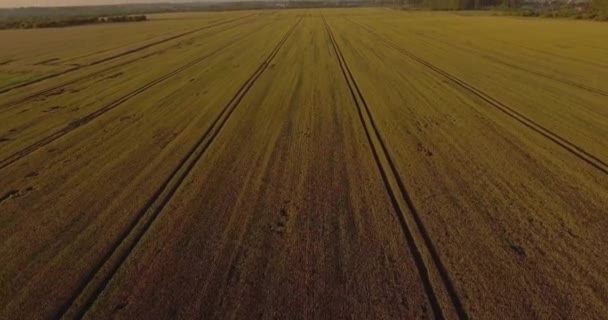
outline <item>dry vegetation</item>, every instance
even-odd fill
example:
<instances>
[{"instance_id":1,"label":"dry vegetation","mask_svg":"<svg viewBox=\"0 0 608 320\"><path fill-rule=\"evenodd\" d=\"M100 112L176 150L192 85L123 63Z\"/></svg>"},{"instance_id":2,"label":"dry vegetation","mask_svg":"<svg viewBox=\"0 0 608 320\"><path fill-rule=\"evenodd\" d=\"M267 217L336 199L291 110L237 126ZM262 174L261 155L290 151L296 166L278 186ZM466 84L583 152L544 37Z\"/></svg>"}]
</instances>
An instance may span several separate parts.
<instances>
[{"instance_id":1,"label":"dry vegetation","mask_svg":"<svg viewBox=\"0 0 608 320\"><path fill-rule=\"evenodd\" d=\"M67 318L205 318L312 318L583 319L608 318L608 237L608 107L608 26L595 22L546 20L371 9L300 10L152 15L146 24L101 25L50 30L0 31L0 89L0 319Z\"/></svg>"}]
</instances>

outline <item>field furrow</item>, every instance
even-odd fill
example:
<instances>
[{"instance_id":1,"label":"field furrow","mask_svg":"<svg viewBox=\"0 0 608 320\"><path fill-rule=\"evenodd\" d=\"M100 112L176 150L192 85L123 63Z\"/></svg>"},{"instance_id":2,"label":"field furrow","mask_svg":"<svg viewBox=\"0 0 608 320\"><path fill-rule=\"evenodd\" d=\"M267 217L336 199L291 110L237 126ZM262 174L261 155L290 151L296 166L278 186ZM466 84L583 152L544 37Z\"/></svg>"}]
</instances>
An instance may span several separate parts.
<instances>
[{"instance_id":1,"label":"field furrow","mask_svg":"<svg viewBox=\"0 0 608 320\"><path fill-rule=\"evenodd\" d=\"M365 35L352 29L353 24L340 15L332 18L337 40L340 45L371 111L376 117L378 130L386 135L385 143L392 156L401 179L409 183L408 192L438 252L454 282L455 289L462 298L464 307L471 317L492 318L503 316L509 318L552 317L568 312L575 317L577 310L587 310L607 297L598 291L597 281L605 281L599 266L607 262L597 251L600 230L590 226L586 221L599 222L607 204L605 174L550 140L500 112L488 109L487 102L455 84L443 74L429 70L429 66L381 42L370 31ZM558 309L565 305L561 298L572 290L585 294L585 298L568 300L568 311ZM577 262L567 252L587 252ZM514 301L527 307L512 309L508 301ZM533 297L557 302L553 303L530 302ZM549 269L556 265L569 265L569 268ZM548 298L547 292L554 292L555 296ZM487 284L487 292L479 283ZM492 291L499 286L500 292Z\"/></svg>"},{"instance_id":2,"label":"field furrow","mask_svg":"<svg viewBox=\"0 0 608 320\"><path fill-rule=\"evenodd\" d=\"M251 74L280 38L276 36L293 22L282 18L275 23L276 31L258 33L240 42L223 54L212 57L204 64L165 84L162 89L135 97L120 108L100 116L97 120L29 155L26 160L2 169L3 182L1 194L9 194L16 190L27 193L25 199L14 195L2 201L2 251L17 259L8 261L1 277L10 279L8 289L25 291L3 291L1 296L14 298L0 300L12 303L5 310L20 310L21 304L36 303L31 295L45 297L57 301L66 301L91 268L131 222L138 211L153 194L180 161L174 156L185 153L208 127L230 98L222 92L236 91L245 78L247 73ZM45 280L47 291L30 291L18 283ZM23 216L20 200L27 200L38 197L26 211L32 210L41 213L37 217ZM19 239L29 233L32 222L37 225L37 238L22 244ZM80 180L86 184L74 188L75 178L82 174L91 178ZM240 53L251 47L259 49L259 54L244 56ZM66 256L80 257L81 264L74 266ZM21 263L35 258L37 262L26 268L20 268ZM96 246L90 248L90 242L101 234L107 241L96 241ZM49 302L47 312L56 313L58 305ZM45 277L62 269L65 277ZM64 207L59 217L55 209L60 206ZM90 176L91 169L97 173L95 177ZM57 236L71 233L71 237ZM32 308L30 312L44 312ZM88 207L84 214L81 206ZM89 254L82 256L83 250Z\"/></svg>"},{"instance_id":3,"label":"field furrow","mask_svg":"<svg viewBox=\"0 0 608 320\"><path fill-rule=\"evenodd\" d=\"M0 87L0 94L29 86L40 82L69 74L87 67L98 65L106 62L125 57L144 50L153 47L178 39L191 35L210 28L223 25L228 23L246 18L247 16L234 18L212 22L205 26L174 35L158 40L134 47L130 46L121 48L112 53L113 50L104 50L85 55L89 59L82 62L73 62L67 65L58 63L63 60L60 58L54 58L38 62L26 62L33 66L57 66L58 72L54 72L46 71L43 75L32 80L18 83L9 83L9 86L4 87ZM24 60L8 59L9 63L3 64L9 73L23 69ZM7 54L10 58L11 51ZM110 55L105 54L110 51ZM17 67L14 66L18 63Z\"/></svg>"},{"instance_id":4,"label":"field furrow","mask_svg":"<svg viewBox=\"0 0 608 320\"><path fill-rule=\"evenodd\" d=\"M586 83L577 83L578 88L572 88L571 84L547 79L538 75L541 69L535 73L523 73L509 65L495 63L495 61L485 62L482 56L469 52L459 52L441 43L459 43L447 37L423 41L418 37L405 37L396 33L393 28L373 28L373 24L358 22L360 29L375 32L380 37L379 42L389 40L391 46L403 52L406 57L417 59L428 66L434 72L440 72L450 81L454 82L476 95L483 95L483 100L492 100L491 105L500 105L499 109L503 109L535 127L534 129L550 135L561 144L567 144L570 149L582 149L585 158L600 166L605 171L608 157L606 140L602 138L608 134L606 95L581 89L580 85L586 87ZM608 82L608 69L595 67L590 68L576 67L568 70L579 70L586 75L592 89L605 93L607 87L600 85ZM568 79L572 79L574 75L568 75ZM576 154L582 150L574 150Z\"/></svg>"},{"instance_id":5,"label":"field furrow","mask_svg":"<svg viewBox=\"0 0 608 320\"><path fill-rule=\"evenodd\" d=\"M391 318L405 317L422 318L433 317L408 248L403 238L389 199L367 148L361 149L367 142L336 62L334 52L318 12L305 13L301 23L267 72L262 75L205 154L142 241L118 272L88 316L94 318L115 315L121 317L160 315L166 317L190 317L198 314L205 318L248 317L258 318L299 316L305 318L329 317L338 319L346 313L353 317L364 318L380 315ZM152 308L138 302L155 291L157 299L170 301ZM128 277L135 269L147 276L139 278ZM298 56L302 64L295 66L289 62ZM303 77L304 70L312 71L315 76ZM279 85L289 89L279 91L273 89ZM328 166L315 165L320 161L327 161ZM175 281L159 281L169 276ZM188 272L193 266L198 272Z\"/></svg>"},{"instance_id":6,"label":"field furrow","mask_svg":"<svg viewBox=\"0 0 608 320\"><path fill-rule=\"evenodd\" d=\"M26 112L38 112L42 114L37 120L29 115L24 115L24 110L17 109L16 113L5 115L5 121L15 125L12 129L15 136L19 137L15 143L23 145L28 136L36 140L32 144L9 155L0 161L0 169L5 167L33 152L47 145L82 126L87 124L107 112L123 104L133 98L147 91L180 74L190 68L221 52L232 45L240 41L258 30L254 28L254 32L239 32L237 36L228 42L224 42L218 47L213 49L167 73L163 74L142 86L106 104L99 107L97 103L91 104L93 111L89 114L77 113L83 115L78 118L71 114L67 115L68 119L66 124L66 115L55 116L57 109L71 108L70 104L62 105L40 111L29 103ZM50 134L40 139L39 135L50 131ZM95 83L89 86L90 90L99 84ZM28 123L20 123L20 119L27 119ZM5 143L6 150L10 152L9 144ZM259 26L261 28L268 27L267 23ZM77 109L72 111L81 111L80 107L73 107ZM43 104L48 106L48 100ZM80 99L77 103L84 103ZM51 116L44 115L50 112ZM57 121L56 125L53 120Z\"/></svg>"},{"instance_id":7,"label":"field furrow","mask_svg":"<svg viewBox=\"0 0 608 320\"><path fill-rule=\"evenodd\" d=\"M157 49L147 52L132 59L121 59L120 63L112 65L108 67L88 73L85 72L77 77L68 81L58 85L54 84L41 90L30 93L29 90L24 90L26 95L15 99L0 106L0 109L5 109L33 101L40 98L51 95L67 87L76 83L82 84L83 81L109 73L128 65L137 62L141 63L144 59L162 54L164 55L172 49L180 49L191 46L196 42L200 41L200 36L194 37ZM245 23L249 23L249 20L239 21L244 19L242 18L237 19L233 19L201 28L196 30L175 36L156 42L123 52L111 58L107 58L89 63L85 66L90 67L119 58L122 58L127 56L170 41L217 26L220 26L229 22L240 21L220 31L219 32L226 31ZM50 78L62 76L69 72L52 75ZM28 85L40 82L47 79L43 79L29 84ZM82 69L82 67L71 70L76 71ZM205 33L202 37L207 37L210 35ZM213 33L217 34L218 30L214 30ZM25 87L26 85L20 86Z\"/></svg>"},{"instance_id":8,"label":"field furrow","mask_svg":"<svg viewBox=\"0 0 608 320\"><path fill-rule=\"evenodd\" d=\"M357 106L360 120L364 128L378 168L381 173L387 191L390 195L393 206L398 215L398 218L409 246L414 255L418 270L426 291L427 296L433 308L434 317L441 319L446 318L445 311L442 307L436 291L440 291L431 283L430 273L434 271L438 275L447 294L449 302L459 319L468 319L468 315L464 309L451 280L420 218L419 214L403 181L399 176L389 152L376 124L365 99L355 80L328 24L324 18L327 31L337 56L344 76L354 101ZM431 257L433 267L429 267L424 261L423 254ZM425 243L423 250L420 243ZM406 215L412 215L409 220ZM431 272L430 268L436 269ZM450 314L449 318L455 316Z\"/></svg>"}]
</instances>

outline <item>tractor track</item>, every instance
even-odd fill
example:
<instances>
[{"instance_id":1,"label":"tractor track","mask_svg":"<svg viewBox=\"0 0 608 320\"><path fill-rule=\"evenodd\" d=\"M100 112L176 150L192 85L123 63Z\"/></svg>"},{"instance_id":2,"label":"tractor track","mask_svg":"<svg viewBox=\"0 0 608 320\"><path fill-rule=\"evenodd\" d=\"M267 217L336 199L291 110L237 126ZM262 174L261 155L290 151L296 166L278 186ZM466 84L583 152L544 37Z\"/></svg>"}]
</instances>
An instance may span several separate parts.
<instances>
[{"instance_id":1,"label":"tractor track","mask_svg":"<svg viewBox=\"0 0 608 320\"><path fill-rule=\"evenodd\" d=\"M432 268L436 271L448 296L452 307L459 319L469 319L468 315L447 272L411 198L405 184L401 178L375 122L369 107L356 81L349 68L330 27L324 17L322 17L329 37L335 52L343 75L357 109L359 118L364 130L373 155L392 205L395 210L406 241L411 252L435 318L440 319L446 318L435 288L432 283L431 278ZM427 265L423 256L422 249L426 250L432 262ZM414 234L415 232L424 240L422 244L417 243ZM406 217L408 211L414 223L409 223ZM383 163L388 163L388 169ZM396 183L397 188L393 187Z\"/></svg>"},{"instance_id":2,"label":"tractor track","mask_svg":"<svg viewBox=\"0 0 608 320\"><path fill-rule=\"evenodd\" d=\"M80 319L84 316L107 286L113 277L167 204L173 197L191 171L223 128L225 124L253 85L268 67L300 22L301 17L287 32L253 74L244 83L226 105L194 146L185 156L169 176L138 213L133 221L122 233L118 240L80 284L76 291L69 300L60 307L54 318Z\"/></svg>"},{"instance_id":3,"label":"tractor track","mask_svg":"<svg viewBox=\"0 0 608 320\"><path fill-rule=\"evenodd\" d=\"M540 53L547 56L558 57L564 60L567 60L573 62L585 64L590 65L597 67L606 69L608 66L607 64L599 63L597 62L565 55L540 49L531 48L523 45L506 43L505 41L501 41L501 43L509 45L514 45L529 51Z\"/></svg>"},{"instance_id":4,"label":"tractor track","mask_svg":"<svg viewBox=\"0 0 608 320\"><path fill-rule=\"evenodd\" d=\"M69 65L69 62L75 61L102 53L120 49L125 47L124 45L118 47L110 48L99 51L98 52L90 53L60 61L62 65ZM236 18L231 21L236 21L242 19L253 16L254 15L253 13L237 18ZM161 21L166 19L155 19L152 21ZM194 32L201 31L199 30L195 30ZM180 37L181 34L176 35ZM163 35L159 35L160 38ZM170 39L168 40L172 40L174 39ZM192 32L192 29L191 31L188 32ZM258 14L261 15L263 14ZM223 21L218 21L221 22ZM216 23L218 22L213 22Z\"/></svg>"},{"instance_id":5,"label":"tractor track","mask_svg":"<svg viewBox=\"0 0 608 320\"><path fill-rule=\"evenodd\" d=\"M581 84L567 80L557 76L519 66L505 61L504 60L487 55L482 55L485 59L516 69L536 75L540 76L560 82L571 86L604 96L608 96L608 92Z\"/></svg>"},{"instance_id":6,"label":"tractor track","mask_svg":"<svg viewBox=\"0 0 608 320\"><path fill-rule=\"evenodd\" d=\"M1 160L0 161L0 170L1 170L39 149L51 143L73 131L89 123L109 111L117 107L155 86L197 64L217 54L230 46L268 26L268 24L260 28L256 29L235 39L224 45L174 70L119 98L97 110L83 117L69 123L57 131L41 139L27 147Z\"/></svg>"},{"instance_id":7,"label":"tractor track","mask_svg":"<svg viewBox=\"0 0 608 320\"><path fill-rule=\"evenodd\" d=\"M159 40L130 50L83 65L68 69L64 71L53 74L27 82L12 87L1 89L0 94L1 94L21 88L50 79L54 78L106 62L127 56L134 53L177 39L211 28L250 17L255 14L250 14L245 16L215 23L183 33ZM50 89L46 89L35 93L22 99L12 102L6 104L0 105L0 109L27 101L43 94L73 83L83 80L107 71L139 60L150 56L159 52L155 52L129 61L94 73L68 82Z\"/></svg>"},{"instance_id":8,"label":"tractor track","mask_svg":"<svg viewBox=\"0 0 608 320\"><path fill-rule=\"evenodd\" d=\"M531 69L514 64L486 53L482 49L464 46L450 43L446 43L440 38L426 34L419 37L419 40L424 42L428 45L432 46L436 48L442 48L435 43L436 42L440 42L447 46L458 50L465 53L472 52L489 61L507 66L520 71L543 77L590 92L605 96L608 96L608 92L603 90L588 86L553 75L543 72ZM428 41L426 38L434 39L435 42ZM349 19L348 19L352 23L356 23Z\"/></svg>"},{"instance_id":9,"label":"tractor track","mask_svg":"<svg viewBox=\"0 0 608 320\"><path fill-rule=\"evenodd\" d=\"M608 175L608 163L595 156L550 130L546 128L486 93L470 84L425 60L400 47L376 32L372 29L362 24L346 18L350 22L359 26L373 35L379 40L388 46L449 80L468 92L479 98L515 120L553 142L576 157L592 166L603 173Z\"/></svg>"}]
</instances>

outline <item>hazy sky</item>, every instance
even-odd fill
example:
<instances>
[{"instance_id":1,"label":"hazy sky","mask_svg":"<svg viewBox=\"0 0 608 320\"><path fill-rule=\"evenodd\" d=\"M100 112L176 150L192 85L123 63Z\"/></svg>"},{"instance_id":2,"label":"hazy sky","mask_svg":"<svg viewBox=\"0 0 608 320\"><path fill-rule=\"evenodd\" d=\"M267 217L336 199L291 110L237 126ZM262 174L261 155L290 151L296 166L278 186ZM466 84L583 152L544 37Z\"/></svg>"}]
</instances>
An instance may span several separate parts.
<instances>
[{"instance_id":1,"label":"hazy sky","mask_svg":"<svg viewBox=\"0 0 608 320\"><path fill-rule=\"evenodd\" d=\"M142 3L165 2L172 2L167 0L161 1L163 0L0 0L0 7L17 7L40 6L50 7L51 6L63 6L86 5L110 4L131 3ZM191 0L183 0L182 2L194 2Z\"/></svg>"}]
</instances>

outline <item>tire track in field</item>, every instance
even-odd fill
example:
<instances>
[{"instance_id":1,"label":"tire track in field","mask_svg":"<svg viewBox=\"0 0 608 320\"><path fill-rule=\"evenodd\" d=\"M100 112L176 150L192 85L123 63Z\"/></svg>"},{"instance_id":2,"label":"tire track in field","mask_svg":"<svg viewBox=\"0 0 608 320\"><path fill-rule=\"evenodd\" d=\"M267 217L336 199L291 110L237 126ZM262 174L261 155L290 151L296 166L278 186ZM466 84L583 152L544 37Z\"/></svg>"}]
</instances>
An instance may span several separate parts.
<instances>
[{"instance_id":1,"label":"tire track in field","mask_svg":"<svg viewBox=\"0 0 608 320\"><path fill-rule=\"evenodd\" d=\"M508 62L504 61L504 60L487 55L482 55L482 57L500 64L502 64L510 67L516 69L533 74L547 78L581 89L604 96L608 96L608 92L598 89L584 85L564 79L560 77L549 74L542 72L530 69Z\"/></svg>"},{"instance_id":2,"label":"tire track in field","mask_svg":"<svg viewBox=\"0 0 608 320\"><path fill-rule=\"evenodd\" d=\"M244 19L253 15L253 12L252 14L237 18L222 21L215 23L183 33L156 41L151 43L116 54L87 64L68 69L64 71L46 76L8 88L0 89L0 94L2 94L16 89L21 88L50 79L70 73L79 70L113 60L138 52L154 46L158 45L193 34L213 27ZM67 84L74 83L83 79L77 79ZM109 69L100 71L96 74L109 70ZM130 62L136 61L139 59L135 59ZM3 104L0 108L5 108Z\"/></svg>"},{"instance_id":3,"label":"tire track in field","mask_svg":"<svg viewBox=\"0 0 608 320\"><path fill-rule=\"evenodd\" d=\"M495 57L487 53L483 52L487 50L443 42L443 39L425 34L420 36L420 40L436 48L440 48L438 45L425 39L426 38L434 39L436 42L440 42L448 46L464 52L470 51L474 52L481 57L493 62L497 63L522 71L539 76L554 80L558 82L604 96L608 96L608 92L592 87L588 86L553 75L521 66L516 64L511 63L500 58ZM355 23L353 21L347 18L351 23Z\"/></svg>"},{"instance_id":4,"label":"tire track in field","mask_svg":"<svg viewBox=\"0 0 608 320\"><path fill-rule=\"evenodd\" d=\"M34 93L25 97L0 105L0 110L20 104L29 101L56 91L56 90L81 81L89 79L104 73L145 59L168 49L180 45L178 43L167 48L163 48L150 53L121 63L78 78ZM206 26L201 29L196 30L195 32L201 31L213 27L244 19L252 16L253 14L243 17L222 22L212 25ZM246 23L245 21L222 30L219 32L224 32L231 29ZM165 43L176 39L175 37L165 41L159 44ZM194 32L191 32L182 36L191 35ZM64 73L55 75L58 76L63 75ZM41 81L49 78L39 79ZM4 92L1 90L0 94ZM144 48L140 50L147 49Z\"/></svg>"},{"instance_id":5,"label":"tire track in field","mask_svg":"<svg viewBox=\"0 0 608 320\"><path fill-rule=\"evenodd\" d=\"M499 41L502 43L508 45L506 46L513 45L531 51L540 53L545 55L550 56L558 57L562 59L571 61L590 65L601 68L608 68L608 65L594 61L590 61L585 59L578 58L561 54L540 49L532 48L519 44L510 44L504 41Z\"/></svg>"},{"instance_id":6,"label":"tire track in field","mask_svg":"<svg viewBox=\"0 0 608 320\"><path fill-rule=\"evenodd\" d=\"M221 131L227 121L254 84L269 66L302 19L300 18L286 33L258 68L244 83L229 101L193 147L184 157L170 175L137 214L134 220L124 231L112 247L80 284L78 288L71 298L59 308L54 318L80 319L84 316L107 286L113 277L167 204L173 197L185 179Z\"/></svg>"},{"instance_id":7,"label":"tire track in field","mask_svg":"<svg viewBox=\"0 0 608 320\"><path fill-rule=\"evenodd\" d=\"M358 111L359 118L363 127L375 161L392 204L413 257L428 299L432 308L433 314L436 319L442 319L446 318L437 293L438 289L433 286L430 275L433 270L438 274L442 282L441 292L446 291L458 319L468 319L468 315L445 268L412 200L403 181L400 176L374 120L367 103L357 83L348 66L340 48L326 20L322 17L329 37L337 57L342 72ZM431 258L431 262L427 264L424 259L422 250L426 251ZM423 244L417 243L414 234L423 239ZM405 218L409 211L410 219ZM414 223L407 222L411 219ZM388 168L383 164L388 164Z\"/></svg>"},{"instance_id":8,"label":"tire track in field","mask_svg":"<svg viewBox=\"0 0 608 320\"><path fill-rule=\"evenodd\" d=\"M573 143L541 125L481 90L425 60L400 47L376 32L372 29L362 24L346 18L350 22L359 26L373 35L388 46L404 55L421 64L454 83L463 89L479 98L515 120L553 142L557 145L598 170L608 175L608 163L602 160Z\"/></svg>"},{"instance_id":9,"label":"tire track in field","mask_svg":"<svg viewBox=\"0 0 608 320\"><path fill-rule=\"evenodd\" d=\"M90 79L107 72L145 59L173 47L179 46L179 43L178 43L167 48L164 48L130 60L121 63L75 79L34 93L25 97L0 105L0 110L15 106L33 100L42 96L50 95L57 90L73 84L79 82ZM226 28L219 31L219 33L225 32L232 29L247 23L247 21L245 21Z\"/></svg>"},{"instance_id":10,"label":"tire track in field","mask_svg":"<svg viewBox=\"0 0 608 320\"><path fill-rule=\"evenodd\" d=\"M116 47L105 49L100 51L79 56L60 61L62 65L70 65L68 64L70 61L74 61L106 52L116 50L118 50L125 47L124 45ZM247 15L237 18L236 17L233 21L235 21L250 17L254 15L253 13ZM197 32L202 30L197 30L188 32L185 36ZM147 20L150 21L162 21L167 19L153 19L151 20ZM226 23L231 22L231 21L226 21ZM212 26L210 24L207 28ZM178 37L182 35L180 34L179 33ZM169 39L170 40L168 41L173 40L175 39ZM140 43L142 42L144 41L140 41ZM263 14L258 14L261 15Z\"/></svg>"},{"instance_id":11,"label":"tire track in field","mask_svg":"<svg viewBox=\"0 0 608 320\"><path fill-rule=\"evenodd\" d=\"M0 161L0 170L1 170L39 149L53 142L71 132L89 123L109 111L121 105L151 88L203 61L217 54L230 46L268 26L268 24L264 26L237 38L230 42L174 70L121 97L89 114L83 117L73 121L57 131L43 138L23 149L1 160Z\"/></svg>"}]
</instances>

